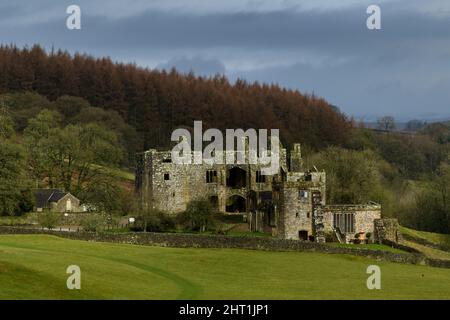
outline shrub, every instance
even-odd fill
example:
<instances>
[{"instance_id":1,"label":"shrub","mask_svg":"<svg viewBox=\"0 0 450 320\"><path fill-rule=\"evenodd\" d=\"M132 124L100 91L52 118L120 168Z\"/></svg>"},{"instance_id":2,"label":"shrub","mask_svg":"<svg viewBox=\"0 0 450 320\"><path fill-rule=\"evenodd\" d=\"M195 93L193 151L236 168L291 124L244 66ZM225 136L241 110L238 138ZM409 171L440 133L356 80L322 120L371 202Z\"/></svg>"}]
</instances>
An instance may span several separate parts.
<instances>
[{"instance_id":1,"label":"shrub","mask_svg":"<svg viewBox=\"0 0 450 320\"><path fill-rule=\"evenodd\" d=\"M106 224L104 219L98 216L89 216L86 218L81 222L81 226L84 231L95 232L102 230L105 226L105 224Z\"/></svg>"},{"instance_id":2,"label":"shrub","mask_svg":"<svg viewBox=\"0 0 450 320\"><path fill-rule=\"evenodd\" d=\"M193 200L188 203L186 211L180 215L179 220L186 228L193 231L197 231L204 232L207 230L212 230L217 220L212 206L209 201L205 200Z\"/></svg>"},{"instance_id":3,"label":"shrub","mask_svg":"<svg viewBox=\"0 0 450 320\"><path fill-rule=\"evenodd\" d=\"M335 240L335 236L333 232L325 232L326 243L327 242L334 242Z\"/></svg>"},{"instance_id":4,"label":"shrub","mask_svg":"<svg viewBox=\"0 0 450 320\"><path fill-rule=\"evenodd\" d=\"M137 214L134 224L129 227L131 231L157 232L161 232L175 229L175 220L164 212L150 208L146 209L141 209Z\"/></svg>"},{"instance_id":5,"label":"shrub","mask_svg":"<svg viewBox=\"0 0 450 320\"><path fill-rule=\"evenodd\" d=\"M163 212L159 212L159 219L160 227L162 231L166 231L175 229L176 225L176 223L175 218L171 217L167 214Z\"/></svg>"},{"instance_id":6,"label":"shrub","mask_svg":"<svg viewBox=\"0 0 450 320\"><path fill-rule=\"evenodd\" d=\"M39 213L38 216L38 222L41 227L47 228L51 230L52 229L56 227L60 221L60 215L56 213L49 211L44 211L46 212Z\"/></svg>"},{"instance_id":7,"label":"shrub","mask_svg":"<svg viewBox=\"0 0 450 320\"><path fill-rule=\"evenodd\" d=\"M3 226L23 226L32 225L31 220L32 219L29 219L25 216L11 217L7 216L9 217L0 217L0 225Z\"/></svg>"}]
</instances>

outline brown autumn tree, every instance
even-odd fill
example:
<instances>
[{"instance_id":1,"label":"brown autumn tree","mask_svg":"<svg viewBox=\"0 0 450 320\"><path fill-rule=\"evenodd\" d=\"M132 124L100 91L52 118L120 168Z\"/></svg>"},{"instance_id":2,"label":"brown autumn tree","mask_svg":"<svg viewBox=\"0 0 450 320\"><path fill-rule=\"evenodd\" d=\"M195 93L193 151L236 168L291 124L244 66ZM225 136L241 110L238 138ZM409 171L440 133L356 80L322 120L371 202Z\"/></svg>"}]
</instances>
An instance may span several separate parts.
<instances>
[{"instance_id":1,"label":"brown autumn tree","mask_svg":"<svg viewBox=\"0 0 450 320\"><path fill-rule=\"evenodd\" d=\"M38 46L20 49L13 45L0 46L0 93L31 91L38 93L53 101L63 96L73 96L85 99L93 106L115 111L129 124L135 128L142 142L141 149L152 147L167 147L170 143L170 135L173 129L180 126L191 127L194 120L202 120L205 129L212 127L221 129L232 128L279 128L283 143L288 146L296 140L318 149L333 145L342 145L349 138L352 127L351 121L324 100L313 95L303 94L296 90L286 89L274 84L250 83L239 78L234 84L223 76L202 77L191 74L180 74L176 70L162 71L139 67L133 64L114 63L108 58L97 58L77 53L73 55L61 50L46 51Z\"/></svg>"}]
</instances>

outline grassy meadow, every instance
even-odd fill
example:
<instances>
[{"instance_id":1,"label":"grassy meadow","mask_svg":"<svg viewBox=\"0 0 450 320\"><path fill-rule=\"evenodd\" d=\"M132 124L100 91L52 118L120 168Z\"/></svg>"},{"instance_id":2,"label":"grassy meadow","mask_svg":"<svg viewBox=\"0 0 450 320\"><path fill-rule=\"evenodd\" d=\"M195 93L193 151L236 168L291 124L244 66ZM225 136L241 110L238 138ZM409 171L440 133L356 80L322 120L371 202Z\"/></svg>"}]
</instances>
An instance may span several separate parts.
<instances>
[{"instance_id":1,"label":"grassy meadow","mask_svg":"<svg viewBox=\"0 0 450 320\"><path fill-rule=\"evenodd\" d=\"M378 261L356 256L315 253L289 252L274 252L227 249L168 248L78 241L43 235L1 235L0 240L0 299L414 299L450 299L450 269L444 269ZM368 290L366 286L366 269L371 263L381 267L382 290ZM68 290L66 286L66 268L70 265L78 265L81 269L81 290Z\"/></svg>"}]
</instances>

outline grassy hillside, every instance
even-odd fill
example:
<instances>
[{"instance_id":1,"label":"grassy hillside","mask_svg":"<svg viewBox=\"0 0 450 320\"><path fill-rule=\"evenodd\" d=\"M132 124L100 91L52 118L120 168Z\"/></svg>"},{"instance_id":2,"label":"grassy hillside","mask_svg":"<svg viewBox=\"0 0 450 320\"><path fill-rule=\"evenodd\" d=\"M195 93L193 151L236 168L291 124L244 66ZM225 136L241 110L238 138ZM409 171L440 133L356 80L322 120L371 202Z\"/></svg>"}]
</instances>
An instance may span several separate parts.
<instances>
[{"instance_id":1,"label":"grassy hillside","mask_svg":"<svg viewBox=\"0 0 450 320\"><path fill-rule=\"evenodd\" d=\"M134 190L134 183L135 177L134 173L124 169L115 168L107 167L109 168L103 167L105 169L106 173L110 175L114 180L118 186L120 186L124 189L130 191L128 192L133 192Z\"/></svg>"},{"instance_id":2,"label":"grassy hillside","mask_svg":"<svg viewBox=\"0 0 450 320\"><path fill-rule=\"evenodd\" d=\"M434 244L441 245L450 246L450 234L444 234L421 231L420 231L404 227L401 227L400 231L404 234L409 235L415 238L419 238L427 241Z\"/></svg>"},{"instance_id":3,"label":"grassy hillside","mask_svg":"<svg viewBox=\"0 0 450 320\"><path fill-rule=\"evenodd\" d=\"M423 254L427 257L432 259L449 260L450 260L450 252L436 249L431 247L420 244L416 242L405 240L401 243L407 246L411 247L417 250Z\"/></svg>"},{"instance_id":4,"label":"grassy hillside","mask_svg":"<svg viewBox=\"0 0 450 320\"><path fill-rule=\"evenodd\" d=\"M381 262L359 257L316 253L274 252L222 249L184 249L82 242L41 235L23 235L19 236L0 236L0 299L7 299L95 299L257 299L401 299L424 298L450 299L450 270L404 264ZM366 286L366 267L372 264L380 265L382 273L382 290L368 290ZM74 264L81 267L82 290L66 290L66 267Z\"/></svg>"},{"instance_id":5,"label":"grassy hillside","mask_svg":"<svg viewBox=\"0 0 450 320\"><path fill-rule=\"evenodd\" d=\"M406 240L405 238L402 243L418 250L428 257L434 259L450 260L450 252L446 248L450 247L450 234L443 234L428 232L420 231L404 227L399 227L402 234L409 236L413 238ZM424 242L418 240L424 240Z\"/></svg>"}]
</instances>

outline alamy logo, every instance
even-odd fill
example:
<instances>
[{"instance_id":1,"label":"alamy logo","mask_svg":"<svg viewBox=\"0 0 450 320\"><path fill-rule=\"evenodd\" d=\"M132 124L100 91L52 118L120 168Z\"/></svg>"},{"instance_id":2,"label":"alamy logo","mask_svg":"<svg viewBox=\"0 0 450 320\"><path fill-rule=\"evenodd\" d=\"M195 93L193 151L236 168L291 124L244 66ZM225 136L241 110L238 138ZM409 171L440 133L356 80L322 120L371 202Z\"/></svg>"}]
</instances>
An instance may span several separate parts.
<instances>
[{"instance_id":1,"label":"alamy logo","mask_svg":"<svg viewBox=\"0 0 450 320\"><path fill-rule=\"evenodd\" d=\"M371 30L380 30L381 28L381 8L377 5L371 5L366 9L367 14L371 14L370 15L367 19L366 24L368 29Z\"/></svg>"},{"instance_id":2,"label":"alamy logo","mask_svg":"<svg viewBox=\"0 0 450 320\"><path fill-rule=\"evenodd\" d=\"M377 289L381 289L381 270L379 266L375 265L371 265L367 267L366 273L371 275L368 278L366 283L369 290Z\"/></svg>"},{"instance_id":3,"label":"alamy logo","mask_svg":"<svg viewBox=\"0 0 450 320\"><path fill-rule=\"evenodd\" d=\"M174 130L171 136L171 140L178 143L172 150L171 154L173 163L178 164L250 164L261 165L261 173L264 175L273 175L277 173L279 169L279 150L280 146L279 133L279 129L270 129L270 150L268 146L268 129L249 129L245 131L242 129L226 129L226 135L225 140L226 148L224 151L224 140L221 130L212 128L207 130L203 133L202 121L194 121L194 143L192 149L192 144L191 133L186 129L178 129ZM212 142L207 145L203 150L203 142Z\"/></svg>"},{"instance_id":4,"label":"alamy logo","mask_svg":"<svg viewBox=\"0 0 450 320\"><path fill-rule=\"evenodd\" d=\"M77 5L69 5L71 6L67 7L66 12L69 16L66 21L66 25L69 30L80 30L81 28L81 8Z\"/></svg>"},{"instance_id":5,"label":"alamy logo","mask_svg":"<svg viewBox=\"0 0 450 320\"><path fill-rule=\"evenodd\" d=\"M66 282L67 287L70 291L75 289L80 290L81 288L81 270L79 266L75 265L69 265L65 273L70 274Z\"/></svg>"}]
</instances>

